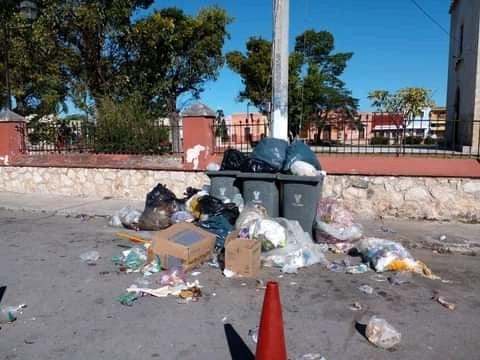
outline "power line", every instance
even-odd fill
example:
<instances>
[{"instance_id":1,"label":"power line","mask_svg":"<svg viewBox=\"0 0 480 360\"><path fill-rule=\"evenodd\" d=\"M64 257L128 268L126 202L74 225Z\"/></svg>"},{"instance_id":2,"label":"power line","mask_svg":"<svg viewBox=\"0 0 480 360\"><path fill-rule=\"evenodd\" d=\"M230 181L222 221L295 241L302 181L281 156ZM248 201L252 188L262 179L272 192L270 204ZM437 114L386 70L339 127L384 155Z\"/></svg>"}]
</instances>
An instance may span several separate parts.
<instances>
[{"instance_id":1,"label":"power line","mask_svg":"<svg viewBox=\"0 0 480 360\"><path fill-rule=\"evenodd\" d=\"M415 0L410 0L424 15L436 25L446 34L449 36L450 35L449 31L432 16Z\"/></svg>"}]
</instances>

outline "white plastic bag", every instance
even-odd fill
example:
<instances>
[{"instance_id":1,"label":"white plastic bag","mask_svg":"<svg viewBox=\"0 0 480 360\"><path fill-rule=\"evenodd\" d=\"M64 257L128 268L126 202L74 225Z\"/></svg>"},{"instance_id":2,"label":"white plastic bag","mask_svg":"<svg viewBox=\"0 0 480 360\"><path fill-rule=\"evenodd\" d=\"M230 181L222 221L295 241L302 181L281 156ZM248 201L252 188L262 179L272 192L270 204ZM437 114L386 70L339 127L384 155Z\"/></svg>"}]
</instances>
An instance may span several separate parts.
<instances>
[{"instance_id":1,"label":"white plastic bag","mask_svg":"<svg viewBox=\"0 0 480 360\"><path fill-rule=\"evenodd\" d=\"M114 213L112 217L110 218L109 225L113 227L126 227L126 228L138 230L138 225L139 219L142 213L142 212L127 205L118 211Z\"/></svg>"},{"instance_id":2,"label":"white plastic bag","mask_svg":"<svg viewBox=\"0 0 480 360\"><path fill-rule=\"evenodd\" d=\"M369 341L375 345L379 347L384 349L388 349L400 343L401 341L401 333L399 332L391 325L384 319L373 316L369 321L366 328L366 336Z\"/></svg>"},{"instance_id":3,"label":"white plastic bag","mask_svg":"<svg viewBox=\"0 0 480 360\"><path fill-rule=\"evenodd\" d=\"M262 254L262 258L265 266L282 267L282 271L288 273L296 273L298 268L306 267L318 263L327 265L329 261L325 258L324 251L326 250L325 246L320 245L313 242L309 234L304 231L298 221L294 220L289 220L281 218L274 219L283 226L287 232L287 243L285 247L272 250Z\"/></svg>"},{"instance_id":4,"label":"white plastic bag","mask_svg":"<svg viewBox=\"0 0 480 360\"><path fill-rule=\"evenodd\" d=\"M304 176L317 176L318 174L316 168L312 165L306 162L302 161L296 161L291 165L290 170L290 171L293 175Z\"/></svg>"},{"instance_id":5,"label":"white plastic bag","mask_svg":"<svg viewBox=\"0 0 480 360\"><path fill-rule=\"evenodd\" d=\"M250 223L249 230L249 238L257 240L262 242L262 250L267 251L271 250L275 248L284 247L286 244L287 238L286 229L276 221L272 219L264 218L266 219L258 219L254 222Z\"/></svg>"},{"instance_id":6,"label":"white plastic bag","mask_svg":"<svg viewBox=\"0 0 480 360\"><path fill-rule=\"evenodd\" d=\"M251 224L255 222L260 219L264 219L267 215L267 210L261 205L248 202L244 207L236 221L235 228L238 230L249 228Z\"/></svg>"},{"instance_id":7,"label":"white plastic bag","mask_svg":"<svg viewBox=\"0 0 480 360\"><path fill-rule=\"evenodd\" d=\"M362 236L362 230L361 226L357 224L353 224L349 226L344 225L339 223L328 223L320 221L316 221L315 226L315 238L317 242L324 243L352 242L359 240Z\"/></svg>"}]
</instances>

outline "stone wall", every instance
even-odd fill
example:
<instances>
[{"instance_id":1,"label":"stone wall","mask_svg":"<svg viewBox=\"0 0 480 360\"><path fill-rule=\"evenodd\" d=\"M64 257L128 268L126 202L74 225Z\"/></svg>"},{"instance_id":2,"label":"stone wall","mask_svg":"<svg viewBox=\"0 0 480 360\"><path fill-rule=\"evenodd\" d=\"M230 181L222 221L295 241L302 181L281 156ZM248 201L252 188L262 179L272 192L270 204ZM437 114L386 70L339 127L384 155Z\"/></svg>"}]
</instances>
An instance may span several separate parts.
<instances>
[{"instance_id":1,"label":"stone wall","mask_svg":"<svg viewBox=\"0 0 480 360\"><path fill-rule=\"evenodd\" d=\"M480 179L376 176L328 175L324 183L323 196L332 196L342 201L344 205L358 215L366 217L378 216L438 220L480 221ZM96 198L110 197L137 200L143 200L147 192L158 183L163 183L180 197L187 186L200 187L208 182L208 177L200 172L162 171L114 169L75 168L20 167L0 166L0 191L24 193L40 193L91 197Z\"/></svg>"}]
</instances>

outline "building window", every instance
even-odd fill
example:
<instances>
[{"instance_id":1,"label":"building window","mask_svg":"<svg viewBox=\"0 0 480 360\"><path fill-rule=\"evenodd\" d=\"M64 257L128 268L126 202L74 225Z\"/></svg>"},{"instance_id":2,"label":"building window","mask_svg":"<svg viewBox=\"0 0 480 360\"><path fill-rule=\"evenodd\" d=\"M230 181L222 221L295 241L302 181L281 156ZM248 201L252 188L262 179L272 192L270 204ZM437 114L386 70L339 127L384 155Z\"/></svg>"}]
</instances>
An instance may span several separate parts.
<instances>
[{"instance_id":1,"label":"building window","mask_svg":"<svg viewBox=\"0 0 480 360\"><path fill-rule=\"evenodd\" d=\"M459 41L459 45L458 54L460 57L463 53L463 49L464 31L464 25L463 23L460 27Z\"/></svg>"}]
</instances>

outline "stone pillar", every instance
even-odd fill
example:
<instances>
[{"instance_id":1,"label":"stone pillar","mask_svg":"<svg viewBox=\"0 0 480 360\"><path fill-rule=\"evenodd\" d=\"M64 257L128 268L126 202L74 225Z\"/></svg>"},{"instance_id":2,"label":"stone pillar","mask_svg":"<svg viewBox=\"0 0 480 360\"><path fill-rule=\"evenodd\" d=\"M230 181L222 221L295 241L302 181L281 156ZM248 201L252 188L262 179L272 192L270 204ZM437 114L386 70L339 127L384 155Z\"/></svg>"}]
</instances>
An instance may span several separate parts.
<instances>
[{"instance_id":1,"label":"stone pillar","mask_svg":"<svg viewBox=\"0 0 480 360\"><path fill-rule=\"evenodd\" d=\"M214 130L214 124L216 113L212 110L203 104L199 103L193 105L182 113L183 140L184 158L184 168L187 170L205 170L209 163L216 160L214 152L215 141Z\"/></svg>"},{"instance_id":2,"label":"stone pillar","mask_svg":"<svg viewBox=\"0 0 480 360\"><path fill-rule=\"evenodd\" d=\"M25 140L26 122L22 117L10 111L2 112L0 119L0 164L8 165L11 160L17 156L25 152Z\"/></svg>"}]
</instances>

